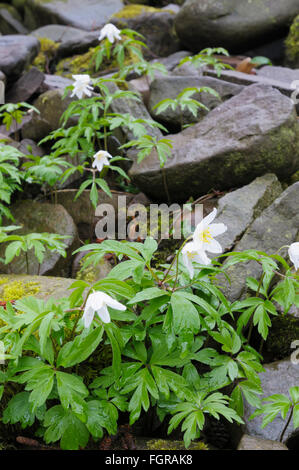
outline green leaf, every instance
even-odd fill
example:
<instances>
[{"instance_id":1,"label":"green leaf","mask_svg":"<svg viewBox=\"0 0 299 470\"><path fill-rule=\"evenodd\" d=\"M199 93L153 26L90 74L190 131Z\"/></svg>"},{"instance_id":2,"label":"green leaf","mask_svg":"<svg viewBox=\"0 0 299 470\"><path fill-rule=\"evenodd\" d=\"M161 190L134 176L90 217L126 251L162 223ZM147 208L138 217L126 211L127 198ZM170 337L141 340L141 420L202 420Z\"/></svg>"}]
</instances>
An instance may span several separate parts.
<instances>
[{"instance_id":1,"label":"green leaf","mask_svg":"<svg viewBox=\"0 0 299 470\"><path fill-rule=\"evenodd\" d=\"M103 329L101 326L96 328L91 331L85 330L72 341L65 344L61 349L58 356L57 361L57 368L62 366L66 368L71 367L84 361L93 353L101 341L103 334Z\"/></svg>"},{"instance_id":2,"label":"green leaf","mask_svg":"<svg viewBox=\"0 0 299 470\"><path fill-rule=\"evenodd\" d=\"M89 438L89 433L87 428L77 417L71 410L66 410L60 405L56 405L46 412L43 425L47 428L44 435L45 442L48 444L60 440L60 445L63 450L77 450L86 446Z\"/></svg>"},{"instance_id":3,"label":"green leaf","mask_svg":"<svg viewBox=\"0 0 299 470\"><path fill-rule=\"evenodd\" d=\"M88 396L89 393L83 382L82 378L75 375L57 371L56 373L58 394L62 405L66 410L71 407L74 413L75 413L81 417L84 417L85 403L84 399Z\"/></svg>"}]
</instances>

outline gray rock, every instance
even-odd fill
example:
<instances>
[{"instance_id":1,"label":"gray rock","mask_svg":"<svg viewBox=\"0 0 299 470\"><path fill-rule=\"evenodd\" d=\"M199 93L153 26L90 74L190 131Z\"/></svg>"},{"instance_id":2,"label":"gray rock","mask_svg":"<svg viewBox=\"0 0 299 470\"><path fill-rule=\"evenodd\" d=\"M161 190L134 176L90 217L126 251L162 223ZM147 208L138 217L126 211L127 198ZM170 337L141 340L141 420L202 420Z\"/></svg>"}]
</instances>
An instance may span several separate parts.
<instances>
[{"instance_id":1,"label":"gray rock","mask_svg":"<svg viewBox=\"0 0 299 470\"><path fill-rule=\"evenodd\" d=\"M250 86L234 97L217 107L198 123L178 134L168 136L172 141L172 155L167 161L162 174L156 153L154 151L139 164L135 162L129 172L135 184L150 197L160 199L165 198L165 177L171 200L184 202L191 196L196 197L206 193L211 189L227 189L247 184L257 177L269 172L273 172L283 178L294 173L299 161L298 133L299 129L294 106L291 100L269 86Z\"/></svg>"},{"instance_id":2,"label":"gray rock","mask_svg":"<svg viewBox=\"0 0 299 470\"><path fill-rule=\"evenodd\" d=\"M6 95L6 102L16 103L21 102L26 102L38 91L44 80L44 74L40 70L33 66L29 71L22 75L13 85L8 91Z\"/></svg>"},{"instance_id":3,"label":"gray rock","mask_svg":"<svg viewBox=\"0 0 299 470\"><path fill-rule=\"evenodd\" d=\"M228 251L232 249L235 244L241 237L245 231L253 221L253 220L259 216L264 209L274 202L275 199L281 194L282 190L281 184L278 180L276 175L272 174L268 174L257 178L250 184L227 194L219 200L218 207L217 220L227 225L228 229L224 234L219 237L219 241L224 251Z\"/></svg>"},{"instance_id":4,"label":"gray rock","mask_svg":"<svg viewBox=\"0 0 299 470\"><path fill-rule=\"evenodd\" d=\"M291 360L287 358L287 360L274 362L264 366L265 372L259 374L263 391L263 397L267 397L276 394L286 394L288 397L288 392L289 388L298 384L299 378L299 369L298 365L292 364ZM249 421L249 418L254 411L253 407L247 403L244 408L244 419L246 422L246 433L259 438L272 440L278 442L287 420L283 420L280 414L275 418L273 422L269 424L263 429L261 428L262 420L262 416L257 417ZM292 423L290 423L285 433L283 442L285 443L291 436L294 432Z\"/></svg>"},{"instance_id":5,"label":"gray rock","mask_svg":"<svg viewBox=\"0 0 299 470\"><path fill-rule=\"evenodd\" d=\"M274 37L279 37L299 12L299 5L297 0L257 0L253 1L243 0L228 0L224 2L217 0L187 0L182 7L175 20L175 28L182 43L192 50L199 51L205 47L220 46L226 48L231 52L241 52L261 44Z\"/></svg>"},{"instance_id":6,"label":"gray rock","mask_svg":"<svg viewBox=\"0 0 299 470\"><path fill-rule=\"evenodd\" d=\"M63 89L73 84L73 80L57 75L53 75L45 74L44 76L44 80L41 86L39 92L44 93L51 90Z\"/></svg>"},{"instance_id":7,"label":"gray rock","mask_svg":"<svg viewBox=\"0 0 299 470\"><path fill-rule=\"evenodd\" d=\"M46 1L34 0L27 0L26 9L25 25L30 29L35 29L40 26L55 23L62 24L90 31L98 29L105 25L111 15L121 9L123 5L121 0L109 0L109 3L105 0L86 0L83 2L80 0L50 0Z\"/></svg>"},{"instance_id":8,"label":"gray rock","mask_svg":"<svg viewBox=\"0 0 299 470\"><path fill-rule=\"evenodd\" d=\"M21 74L25 67L29 65L39 52L40 44L37 39L29 36L19 35L8 35L0 37L0 68L8 78L16 78Z\"/></svg>"},{"instance_id":9,"label":"gray rock","mask_svg":"<svg viewBox=\"0 0 299 470\"><path fill-rule=\"evenodd\" d=\"M292 82L298 80L299 82L299 69L291 69L287 67L277 66L265 66L257 70L257 74L258 76L267 78L272 80L276 80L282 82L286 82L290 87L292 83Z\"/></svg>"},{"instance_id":10,"label":"gray rock","mask_svg":"<svg viewBox=\"0 0 299 470\"><path fill-rule=\"evenodd\" d=\"M245 233L239 243L235 246L234 251L241 251L249 249L264 251L269 254L276 253L281 246L289 245L299 239L299 214L298 210L299 204L299 181L284 191L269 207L265 209L262 213L253 223ZM226 287L226 293L232 302L244 296L247 292L245 283L246 277L251 276L257 278L261 275L261 268L257 263L253 262L242 263L229 268L226 271L231 280L231 285ZM280 256L286 256L286 250L280 252Z\"/></svg>"},{"instance_id":11,"label":"gray rock","mask_svg":"<svg viewBox=\"0 0 299 470\"><path fill-rule=\"evenodd\" d=\"M121 114L128 113L133 117L137 119L152 119L147 109L142 101L137 101L130 99L124 99L122 98L113 100L110 107L112 113L117 113ZM162 132L157 128L153 128L149 126L145 126L148 134L159 139L163 138L162 137ZM127 141L135 138L132 132L128 129L123 128L122 131L124 136L124 140ZM118 90L117 86L113 83L106 82L106 86L110 89L110 93L116 92Z\"/></svg>"},{"instance_id":12,"label":"gray rock","mask_svg":"<svg viewBox=\"0 0 299 470\"><path fill-rule=\"evenodd\" d=\"M52 131L60 127L61 125L60 119L65 110L73 99L69 97L62 99L64 91L63 89L56 89L45 92L36 99L33 104L40 112L41 114L33 113L30 121L23 126L22 133L23 138L27 138L38 141L47 135ZM69 125L74 124L74 120L70 118Z\"/></svg>"},{"instance_id":13,"label":"gray rock","mask_svg":"<svg viewBox=\"0 0 299 470\"><path fill-rule=\"evenodd\" d=\"M272 87L277 89L283 94L289 97L293 95L295 87L291 85L291 82L286 78L291 75L286 72L285 80L279 80L268 76L247 74L242 72L228 70L221 73L220 79L233 83L245 86L256 84L272 86ZM216 71L209 69L205 69L204 74L212 77L216 77ZM299 104L297 104L296 109L299 114Z\"/></svg>"},{"instance_id":14,"label":"gray rock","mask_svg":"<svg viewBox=\"0 0 299 470\"><path fill-rule=\"evenodd\" d=\"M288 448L283 444L279 442L270 440L268 439L263 439L251 436L247 434L245 434L242 438L237 449L238 450L271 450L269 451L276 450L288 450Z\"/></svg>"},{"instance_id":15,"label":"gray rock","mask_svg":"<svg viewBox=\"0 0 299 470\"><path fill-rule=\"evenodd\" d=\"M39 39L46 38L60 43L57 52L57 57L64 57L84 53L91 47L93 47L99 44L98 38L100 34L100 30L90 32L69 26L56 24L43 26L30 33L31 35Z\"/></svg>"},{"instance_id":16,"label":"gray rock","mask_svg":"<svg viewBox=\"0 0 299 470\"><path fill-rule=\"evenodd\" d=\"M180 62L183 59L191 54L189 51L179 51L172 54L171 54L166 57L161 57L157 59L154 59L153 62L158 62L163 64L169 72L173 70Z\"/></svg>"},{"instance_id":17,"label":"gray rock","mask_svg":"<svg viewBox=\"0 0 299 470\"><path fill-rule=\"evenodd\" d=\"M172 10L164 9L147 10L147 7L140 6L140 12L137 12L135 16L128 14L131 7L127 6L111 18L111 22L116 25L119 29L128 28L132 29L143 35L148 48L143 51L146 58L164 57L174 53L181 49L180 44L174 31L174 22L175 14Z\"/></svg>"},{"instance_id":18,"label":"gray rock","mask_svg":"<svg viewBox=\"0 0 299 470\"><path fill-rule=\"evenodd\" d=\"M5 35L10 34L27 34L28 30L22 24L22 19L17 10L13 6L0 3L0 32Z\"/></svg>"},{"instance_id":19,"label":"gray rock","mask_svg":"<svg viewBox=\"0 0 299 470\"><path fill-rule=\"evenodd\" d=\"M203 103L210 111L223 102L242 91L243 87L239 85L231 84L215 78L207 77L185 76L171 76L155 79L150 86L150 92L149 109L153 118L163 123L163 124L172 126L176 128L182 125L193 123L198 121L209 112L199 107L196 118L192 113L186 109L182 113L180 107L173 111L170 107L158 115L157 110L153 109L155 105L166 98L175 99L179 93L186 88L193 87L199 88L204 87L210 87L219 93L220 99L206 92L193 94L192 98Z\"/></svg>"},{"instance_id":20,"label":"gray rock","mask_svg":"<svg viewBox=\"0 0 299 470\"><path fill-rule=\"evenodd\" d=\"M29 252L29 274L41 274L67 276L70 272L70 260L72 252L78 247L79 242L76 225L71 217L67 212L62 205L58 204L41 203L30 200L26 200L15 204L11 207L11 211L15 219L15 224L23 227L15 233L17 234L42 233L56 233L62 235L69 236L64 241L67 247L67 257L63 258L56 252L52 252L47 249L44 261L40 267L37 260L33 254ZM22 274L26 273L26 261L24 253L7 265L0 263L0 269L2 273L7 273ZM4 245L1 249L1 257L3 257Z\"/></svg>"},{"instance_id":21,"label":"gray rock","mask_svg":"<svg viewBox=\"0 0 299 470\"><path fill-rule=\"evenodd\" d=\"M21 283L26 295L30 294L30 290L33 289L35 297L46 301L50 299L60 299L64 297L69 297L72 291L68 290L74 281L74 279L58 277L31 275L9 274L0 274L0 300L7 300L4 296L6 287L13 288L14 286L19 289L18 287Z\"/></svg>"}]
</instances>

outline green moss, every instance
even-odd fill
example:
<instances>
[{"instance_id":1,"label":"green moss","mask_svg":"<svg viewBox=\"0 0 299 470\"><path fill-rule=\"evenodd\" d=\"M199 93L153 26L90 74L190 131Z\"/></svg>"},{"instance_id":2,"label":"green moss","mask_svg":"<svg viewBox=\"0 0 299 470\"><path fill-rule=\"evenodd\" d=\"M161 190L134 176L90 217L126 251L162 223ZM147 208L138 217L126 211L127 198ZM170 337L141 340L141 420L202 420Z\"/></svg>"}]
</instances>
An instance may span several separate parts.
<instances>
[{"instance_id":1,"label":"green moss","mask_svg":"<svg viewBox=\"0 0 299 470\"><path fill-rule=\"evenodd\" d=\"M186 448L183 441L169 440L155 439L153 439L146 442L148 450L186 450ZM193 442L188 449L189 450L209 450L207 445L204 442L200 441L198 442Z\"/></svg>"},{"instance_id":2,"label":"green moss","mask_svg":"<svg viewBox=\"0 0 299 470\"><path fill-rule=\"evenodd\" d=\"M90 75L95 75L95 62L93 58L95 52L95 48L90 48L87 52L83 54L77 55L67 58L65 58L58 62L56 69L56 74L61 75L71 79L73 74L78 74L87 73Z\"/></svg>"},{"instance_id":3,"label":"green moss","mask_svg":"<svg viewBox=\"0 0 299 470\"><path fill-rule=\"evenodd\" d=\"M286 56L288 64L293 66L295 67L299 67L299 14L295 19L290 29L289 35L288 36L285 42L286 50Z\"/></svg>"},{"instance_id":4,"label":"green moss","mask_svg":"<svg viewBox=\"0 0 299 470\"><path fill-rule=\"evenodd\" d=\"M77 273L76 276L77 281L78 280L83 280L89 283L94 283L97 279L97 274L95 269L93 266L89 266L84 269L82 269L83 263L84 265L84 261L83 259L79 261L80 269Z\"/></svg>"},{"instance_id":5,"label":"green moss","mask_svg":"<svg viewBox=\"0 0 299 470\"><path fill-rule=\"evenodd\" d=\"M50 62L55 58L57 50L59 46L59 44L52 40L47 38L39 38L39 41L41 45L40 51L37 57L33 60L33 65L38 68L42 71L44 72L48 72L48 67Z\"/></svg>"},{"instance_id":6,"label":"green moss","mask_svg":"<svg viewBox=\"0 0 299 470\"><path fill-rule=\"evenodd\" d=\"M142 5L138 4L130 4L132 5L127 5L121 10L113 15L112 17L119 18L133 18L139 16L144 13L152 13L161 11L162 10L156 8Z\"/></svg>"},{"instance_id":7,"label":"green moss","mask_svg":"<svg viewBox=\"0 0 299 470\"><path fill-rule=\"evenodd\" d=\"M0 280L0 285L3 286L0 293L0 301L15 301L28 296L35 295L40 291L40 287L38 282L28 281L30 282L14 281L8 282L8 278L4 278Z\"/></svg>"}]
</instances>

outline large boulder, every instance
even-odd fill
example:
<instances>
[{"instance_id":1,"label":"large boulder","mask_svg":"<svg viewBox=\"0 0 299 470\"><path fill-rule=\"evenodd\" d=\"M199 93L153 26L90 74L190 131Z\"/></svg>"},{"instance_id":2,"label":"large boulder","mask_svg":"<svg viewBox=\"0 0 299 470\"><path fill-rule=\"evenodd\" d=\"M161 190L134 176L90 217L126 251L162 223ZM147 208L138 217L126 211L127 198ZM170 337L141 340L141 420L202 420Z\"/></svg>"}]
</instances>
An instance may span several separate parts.
<instances>
[{"instance_id":1,"label":"large boulder","mask_svg":"<svg viewBox=\"0 0 299 470\"><path fill-rule=\"evenodd\" d=\"M36 38L23 35L8 35L4 36L0 36L0 70L8 77L17 78L27 66L31 63L38 53L40 48L40 43Z\"/></svg>"},{"instance_id":2,"label":"large boulder","mask_svg":"<svg viewBox=\"0 0 299 470\"><path fill-rule=\"evenodd\" d=\"M109 0L109 3L105 0L85 0L83 3L82 0L49 0L45 1L37 0L27 0L25 8L26 13L25 18L25 24L30 29L35 29L40 26L52 23L64 24L89 31L101 28L108 20L110 16L122 8L123 5L121 0Z\"/></svg>"},{"instance_id":3,"label":"large boulder","mask_svg":"<svg viewBox=\"0 0 299 470\"><path fill-rule=\"evenodd\" d=\"M172 155L168 159L163 170L161 170L155 150L139 164L135 161L130 171L133 181L141 190L154 199L165 199L166 187L172 201L185 201L191 196L196 197L206 193L211 189L229 189L233 187L239 187L268 172L273 172L283 178L293 174L299 163L299 126L293 102L272 87L253 85L244 89L241 93L217 107L198 123L180 133L168 136L172 141Z\"/></svg>"},{"instance_id":4,"label":"large boulder","mask_svg":"<svg viewBox=\"0 0 299 470\"><path fill-rule=\"evenodd\" d=\"M291 387L298 385L299 377L299 369L298 364L293 364L289 357L287 360L270 363L264 366L265 372L259 374L263 391L263 397L268 397L274 394L285 394L289 397L288 392ZM254 410L252 406L246 403L244 411L244 417L246 424L246 433L263 439L268 439L274 441L279 441L282 432L286 424L286 420L283 420L279 413L272 423L268 424L264 429L261 428L262 420L262 416L257 417L252 420L248 420ZM285 443L292 435L294 431L292 423L290 422L286 430L283 441Z\"/></svg>"},{"instance_id":5,"label":"large boulder","mask_svg":"<svg viewBox=\"0 0 299 470\"><path fill-rule=\"evenodd\" d=\"M242 251L250 249L262 251L270 254L274 254L282 247L290 244L299 240L299 214L298 210L299 202L299 181L284 191L269 207L265 209L244 234L239 243L235 245L234 251ZM258 263L254 262L243 263L230 267L226 271L230 278L231 282L226 288L226 293L230 300L234 301L242 297L246 296L247 289L245 281L250 276L258 279L261 274L261 269ZM280 252L280 256L287 256L287 249Z\"/></svg>"},{"instance_id":6,"label":"large boulder","mask_svg":"<svg viewBox=\"0 0 299 470\"><path fill-rule=\"evenodd\" d=\"M211 94L204 92L193 94L192 99L202 102L210 111L223 102L241 92L243 88L242 86L220 80L210 77L200 77L194 76L170 76L157 78L150 84L150 90L149 109L153 118L161 122L167 126L178 128L182 125L197 122L209 112L202 108L198 108L198 112L196 117L187 109L182 111L178 106L174 111L169 107L164 111L158 114L157 109L153 109L157 104L166 98L174 99L186 88L195 88L209 87L218 92L219 98Z\"/></svg>"},{"instance_id":7,"label":"large boulder","mask_svg":"<svg viewBox=\"0 0 299 470\"><path fill-rule=\"evenodd\" d=\"M23 227L16 231L16 235L20 234L39 233L55 233L69 237L63 241L66 246L67 254L66 258L61 257L57 252L46 249L45 259L40 266L33 252L30 251L28 256L29 266L29 274L37 274L58 275L66 277L70 274L70 266L71 254L78 246L79 242L77 230L73 220L61 204L57 204L41 203L30 200L25 200L17 203L11 207L11 211L15 219L15 224ZM0 272L5 273L23 274L27 273L26 260L23 251L20 255L7 265L0 263ZM0 257L3 258L5 244L2 244Z\"/></svg>"},{"instance_id":8,"label":"large boulder","mask_svg":"<svg viewBox=\"0 0 299 470\"><path fill-rule=\"evenodd\" d=\"M284 34L294 18L299 12L299 4L297 0L228 0L224 1L214 0L187 0L176 17L175 22L176 31L181 41L194 51L199 51L205 47L220 46L227 48L231 52L242 52Z\"/></svg>"}]
</instances>

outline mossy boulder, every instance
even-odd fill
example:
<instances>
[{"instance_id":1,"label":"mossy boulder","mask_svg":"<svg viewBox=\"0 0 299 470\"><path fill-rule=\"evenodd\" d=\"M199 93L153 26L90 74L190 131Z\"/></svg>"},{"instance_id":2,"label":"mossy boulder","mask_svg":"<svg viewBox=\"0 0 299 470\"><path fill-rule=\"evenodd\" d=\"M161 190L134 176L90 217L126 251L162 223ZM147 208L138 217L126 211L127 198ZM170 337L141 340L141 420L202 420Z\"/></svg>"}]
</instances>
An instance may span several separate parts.
<instances>
[{"instance_id":1,"label":"mossy boulder","mask_svg":"<svg viewBox=\"0 0 299 470\"><path fill-rule=\"evenodd\" d=\"M45 300L47 300L51 298L58 299L65 297L69 297L72 291L68 289L74 281L74 279L57 277L30 275L8 274L0 274L0 301L11 301L20 299L25 297L32 296Z\"/></svg>"},{"instance_id":2,"label":"mossy boulder","mask_svg":"<svg viewBox=\"0 0 299 470\"><path fill-rule=\"evenodd\" d=\"M290 29L289 35L288 36L285 42L286 50L286 61L288 65L294 68L299 68L299 14L295 19Z\"/></svg>"},{"instance_id":3,"label":"mossy boulder","mask_svg":"<svg viewBox=\"0 0 299 470\"><path fill-rule=\"evenodd\" d=\"M299 167L299 125L293 102L278 91L267 85L252 85L214 109L198 123L177 134L167 136L172 142L171 156L167 160L162 173L155 150L139 164L135 162L129 173L135 185L152 199L165 200L167 187L171 200L184 202L191 196L196 197L208 193L212 188L222 190L242 186L251 182L255 178L269 172L273 172L280 178L291 176Z\"/></svg>"}]
</instances>

